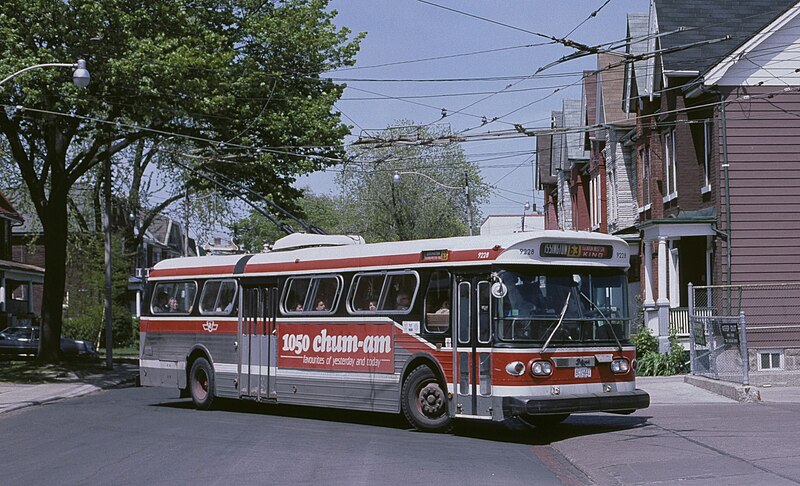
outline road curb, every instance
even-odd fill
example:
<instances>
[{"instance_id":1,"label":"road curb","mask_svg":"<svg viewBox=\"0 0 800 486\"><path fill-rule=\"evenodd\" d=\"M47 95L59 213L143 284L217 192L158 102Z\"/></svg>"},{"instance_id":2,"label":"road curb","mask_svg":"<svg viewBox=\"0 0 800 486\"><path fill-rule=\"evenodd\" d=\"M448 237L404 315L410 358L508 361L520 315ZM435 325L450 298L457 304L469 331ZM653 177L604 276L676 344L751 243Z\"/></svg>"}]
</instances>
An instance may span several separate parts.
<instances>
[{"instance_id":1,"label":"road curb","mask_svg":"<svg viewBox=\"0 0 800 486\"><path fill-rule=\"evenodd\" d=\"M752 403L761 402L760 391L756 388L748 385L741 385L694 375L685 375L684 382L730 399L741 402Z\"/></svg>"}]
</instances>

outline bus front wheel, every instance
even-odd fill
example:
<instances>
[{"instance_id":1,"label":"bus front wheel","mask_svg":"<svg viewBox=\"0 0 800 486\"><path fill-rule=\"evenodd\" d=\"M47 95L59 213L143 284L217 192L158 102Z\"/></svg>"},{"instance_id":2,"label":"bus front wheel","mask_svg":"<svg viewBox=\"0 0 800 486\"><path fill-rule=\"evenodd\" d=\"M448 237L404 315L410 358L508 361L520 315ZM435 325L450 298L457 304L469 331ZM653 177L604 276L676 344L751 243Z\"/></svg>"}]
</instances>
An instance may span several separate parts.
<instances>
[{"instance_id":1,"label":"bus front wheel","mask_svg":"<svg viewBox=\"0 0 800 486\"><path fill-rule=\"evenodd\" d=\"M196 408L202 410L208 410L212 408L214 397L214 375L213 370L210 364L206 359L201 357L195 360L191 367L189 379L189 388L191 396Z\"/></svg>"},{"instance_id":2,"label":"bus front wheel","mask_svg":"<svg viewBox=\"0 0 800 486\"><path fill-rule=\"evenodd\" d=\"M401 396L403 413L410 424L420 431L443 432L450 430L452 421L448 414L447 393L432 370L427 366L419 366L412 371L405 380L402 387Z\"/></svg>"}]
</instances>

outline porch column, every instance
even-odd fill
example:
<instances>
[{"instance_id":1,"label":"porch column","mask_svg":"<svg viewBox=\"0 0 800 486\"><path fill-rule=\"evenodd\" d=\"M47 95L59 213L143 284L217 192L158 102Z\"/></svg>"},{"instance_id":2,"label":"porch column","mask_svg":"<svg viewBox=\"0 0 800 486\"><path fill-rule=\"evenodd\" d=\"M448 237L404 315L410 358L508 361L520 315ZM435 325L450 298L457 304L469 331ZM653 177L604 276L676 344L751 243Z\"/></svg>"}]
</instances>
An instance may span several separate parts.
<instances>
[{"instance_id":1,"label":"porch column","mask_svg":"<svg viewBox=\"0 0 800 486\"><path fill-rule=\"evenodd\" d=\"M653 293L653 273L652 250L652 240L643 240L643 247L644 269L645 298L643 305L647 308L654 307L655 303Z\"/></svg>"},{"instance_id":2,"label":"porch column","mask_svg":"<svg viewBox=\"0 0 800 486\"><path fill-rule=\"evenodd\" d=\"M658 329L659 353L667 353L669 350L669 343L668 339L669 333L669 306L670 302L667 296L668 289L667 284L667 241L666 237L659 237L658 244L658 299L656 303L658 314Z\"/></svg>"},{"instance_id":3,"label":"porch column","mask_svg":"<svg viewBox=\"0 0 800 486\"><path fill-rule=\"evenodd\" d=\"M27 313L31 315L34 311L33 304L33 283L29 281L26 285L27 287Z\"/></svg>"},{"instance_id":4,"label":"porch column","mask_svg":"<svg viewBox=\"0 0 800 486\"><path fill-rule=\"evenodd\" d=\"M669 255L669 294L668 298L670 302L670 308L680 306L680 284L679 261L680 256L678 248L673 247L675 240L672 240L671 243L668 255Z\"/></svg>"},{"instance_id":5,"label":"porch column","mask_svg":"<svg viewBox=\"0 0 800 486\"><path fill-rule=\"evenodd\" d=\"M0 274L0 313L6 311L6 284L5 273Z\"/></svg>"},{"instance_id":6,"label":"porch column","mask_svg":"<svg viewBox=\"0 0 800 486\"><path fill-rule=\"evenodd\" d=\"M656 307L653 295L653 283L652 240L644 239L642 248L644 263L644 278L643 278L645 294L645 299L643 303L643 309L644 323L654 336L658 336L658 324Z\"/></svg>"}]
</instances>

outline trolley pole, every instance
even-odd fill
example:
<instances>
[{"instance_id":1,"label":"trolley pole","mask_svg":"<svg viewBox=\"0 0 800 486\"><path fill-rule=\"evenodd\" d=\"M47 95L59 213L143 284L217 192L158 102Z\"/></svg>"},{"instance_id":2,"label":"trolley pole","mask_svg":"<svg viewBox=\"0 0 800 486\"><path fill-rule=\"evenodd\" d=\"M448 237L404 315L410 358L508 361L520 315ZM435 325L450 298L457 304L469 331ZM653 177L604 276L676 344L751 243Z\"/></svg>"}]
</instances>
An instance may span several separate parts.
<instances>
[{"instance_id":1,"label":"trolley pole","mask_svg":"<svg viewBox=\"0 0 800 486\"><path fill-rule=\"evenodd\" d=\"M473 219L471 198L470 194L469 185L469 178L468 171L465 170L465 191L467 206L467 222L469 229L469 236L473 236Z\"/></svg>"}]
</instances>

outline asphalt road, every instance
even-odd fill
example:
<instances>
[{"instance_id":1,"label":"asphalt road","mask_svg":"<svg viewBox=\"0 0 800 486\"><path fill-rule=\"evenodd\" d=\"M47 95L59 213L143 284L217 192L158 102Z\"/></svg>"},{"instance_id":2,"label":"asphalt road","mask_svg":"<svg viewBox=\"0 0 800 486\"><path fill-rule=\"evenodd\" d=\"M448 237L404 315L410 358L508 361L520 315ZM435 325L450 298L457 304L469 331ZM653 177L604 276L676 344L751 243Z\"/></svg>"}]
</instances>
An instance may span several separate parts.
<instances>
[{"instance_id":1,"label":"asphalt road","mask_svg":"<svg viewBox=\"0 0 800 486\"><path fill-rule=\"evenodd\" d=\"M187 399L177 399L177 390L154 388L123 388L9 413L0 417L1 457L4 465L0 482L5 485L57 484L173 485L222 484L327 484L368 485L391 484L504 484L562 484L579 472L567 463L530 428L514 421L510 427L496 424L460 424L454 434L429 434L413 431L397 415L315 410L310 408L262 405L243 402L226 403L223 410L195 411Z\"/></svg>"},{"instance_id":2,"label":"asphalt road","mask_svg":"<svg viewBox=\"0 0 800 486\"><path fill-rule=\"evenodd\" d=\"M651 407L628 416L597 414L573 416L552 432L533 429L513 420L503 424L477 422L459 423L453 434L426 434L413 431L399 416L234 402L225 403L222 409L206 412L194 410L188 399L178 399L176 390L153 388L123 388L0 415L0 461L3 465L1 485L57 484L174 485L218 484L341 485L431 484L488 485L543 484L589 485L672 484L711 485L800 484L800 451L797 428L800 423L800 402L739 404L703 391L644 383L655 400Z\"/></svg>"}]
</instances>

